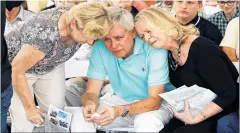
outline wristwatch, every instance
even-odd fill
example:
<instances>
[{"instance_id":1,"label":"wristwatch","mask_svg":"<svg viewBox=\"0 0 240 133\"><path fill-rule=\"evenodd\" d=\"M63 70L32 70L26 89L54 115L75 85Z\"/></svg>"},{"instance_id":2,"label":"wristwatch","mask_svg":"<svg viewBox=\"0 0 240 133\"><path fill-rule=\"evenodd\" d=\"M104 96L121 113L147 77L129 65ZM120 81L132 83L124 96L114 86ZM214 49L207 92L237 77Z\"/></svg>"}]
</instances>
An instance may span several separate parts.
<instances>
[{"instance_id":1,"label":"wristwatch","mask_svg":"<svg viewBox=\"0 0 240 133\"><path fill-rule=\"evenodd\" d=\"M122 115L120 116L125 117L129 114L129 111L127 107L127 105L123 105L124 109L124 111Z\"/></svg>"}]
</instances>

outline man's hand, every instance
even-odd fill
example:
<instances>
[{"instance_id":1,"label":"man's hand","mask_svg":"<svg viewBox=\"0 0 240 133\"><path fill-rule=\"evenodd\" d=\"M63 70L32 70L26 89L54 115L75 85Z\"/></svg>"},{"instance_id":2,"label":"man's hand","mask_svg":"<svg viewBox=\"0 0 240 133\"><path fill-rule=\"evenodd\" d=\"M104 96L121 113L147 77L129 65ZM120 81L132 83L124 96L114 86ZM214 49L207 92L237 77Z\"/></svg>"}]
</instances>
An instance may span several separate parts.
<instances>
[{"instance_id":1,"label":"man's hand","mask_svg":"<svg viewBox=\"0 0 240 133\"><path fill-rule=\"evenodd\" d=\"M98 117L94 117L93 120L97 125L99 125L104 126L109 124L112 123L112 122L116 117L121 116L122 113L124 109L122 106L109 106L104 108L103 108L98 111L98 113L102 116Z\"/></svg>"},{"instance_id":2,"label":"man's hand","mask_svg":"<svg viewBox=\"0 0 240 133\"><path fill-rule=\"evenodd\" d=\"M93 117L93 121L98 125L104 126L110 124L113 120L112 116L111 115L109 110L105 108L100 109L98 112L100 115L99 117Z\"/></svg>"},{"instance_id":3,"label":"man's hand","mask_svg":"<svg viewBox=\"0 0 240 133\"><path fill-rule=\"evenodd\" d=\"M84 107L83 105L83 111L84 119L89 122L93 122L91 118L92 115L96 112L97 106L94 102L90 101L87 101L85 105Z\"/></svg>"},{"instance_id":4,"label":"man's hand","mask_svg":"<svg viewBox=\"0 0 240 133\"><path fill-rule=\"evenodd\" d=\"M44 121L43 117L41 115L40 109L35 106L32 106L34 107L26 108L26 111L27 119L34 124L42 125Z\"/></svg>"}]
</instances>

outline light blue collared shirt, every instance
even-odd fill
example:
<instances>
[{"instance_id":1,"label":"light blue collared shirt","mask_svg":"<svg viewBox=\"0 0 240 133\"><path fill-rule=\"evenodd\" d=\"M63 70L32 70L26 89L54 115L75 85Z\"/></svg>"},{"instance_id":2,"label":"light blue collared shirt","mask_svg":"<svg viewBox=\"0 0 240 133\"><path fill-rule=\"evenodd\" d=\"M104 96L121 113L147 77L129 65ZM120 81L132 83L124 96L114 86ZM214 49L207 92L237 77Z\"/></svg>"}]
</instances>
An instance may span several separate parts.
<instances>
[{"instance_id":1,"label":"light blue collared shirt","mask_svg":"<svg viewBox=\"0 0 240 133\"><path fill-rule=\"evenodd\" d=\"M148 90L150 86L156 86L163 85L169 83L168 55L168 51L164 49L155 49L146 43L138 36L135 36L135 42L133 52L127 59L118 58L107 49L102 40L98 40L94 45L90 59L87 77L92 79L103 80L108 76L108 80L109 79L114 92L116 95L127 101L131 101L140 100L144 99L148 97Z\"/></svg>"},{"instance_id":2,"label":"light blue collared shirt","mask_svg":"<svg viewBox=\"0 0 240 133\"><path fill-rule=\"evenodd\" d=\"M16 18L12 21L11 22L7 21L7 18L6 21L5 31L4 34L5 36L11 31L15 28L16 28L16 26L22 23L28 19L32 16L36 14L32 12L25 10L21 5L19 13Z\"/></svg>"}]
</instances>

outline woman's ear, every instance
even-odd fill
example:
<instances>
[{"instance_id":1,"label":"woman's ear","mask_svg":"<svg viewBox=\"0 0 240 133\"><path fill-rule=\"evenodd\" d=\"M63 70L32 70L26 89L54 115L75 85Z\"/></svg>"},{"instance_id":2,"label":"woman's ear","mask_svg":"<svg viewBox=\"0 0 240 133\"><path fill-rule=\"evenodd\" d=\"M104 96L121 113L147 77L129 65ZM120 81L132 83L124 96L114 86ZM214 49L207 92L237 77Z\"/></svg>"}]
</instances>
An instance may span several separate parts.
<instances>
[{"instance_id":1,"label":"woman's ear","mask_svg":"<svg viewBox=\"0 0 240 133\"><path fill-rule=\"evenodd\" d=\"M73 21L71 21L70 26L71 30L76 28L76 23L73 19Z\"/></svg>"}]
</instances>

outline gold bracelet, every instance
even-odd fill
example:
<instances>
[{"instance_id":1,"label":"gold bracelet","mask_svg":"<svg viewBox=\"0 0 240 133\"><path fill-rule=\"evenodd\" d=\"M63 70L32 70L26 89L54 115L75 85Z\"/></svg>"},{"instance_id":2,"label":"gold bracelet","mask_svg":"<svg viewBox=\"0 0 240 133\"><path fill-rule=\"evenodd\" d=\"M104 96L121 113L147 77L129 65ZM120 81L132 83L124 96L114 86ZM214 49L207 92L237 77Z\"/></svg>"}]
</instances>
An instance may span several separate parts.
<instances>
[{"instance_id":1,"label":"gold bracelet","mask_svg":"<svg viewBox=\"0 0 240 133\"><path fill-rule=\"evenodd\" d=\"M202 111L199 112L204 118L205 121L206 117L203 113Z\"/></svg>"}]
</instances>

